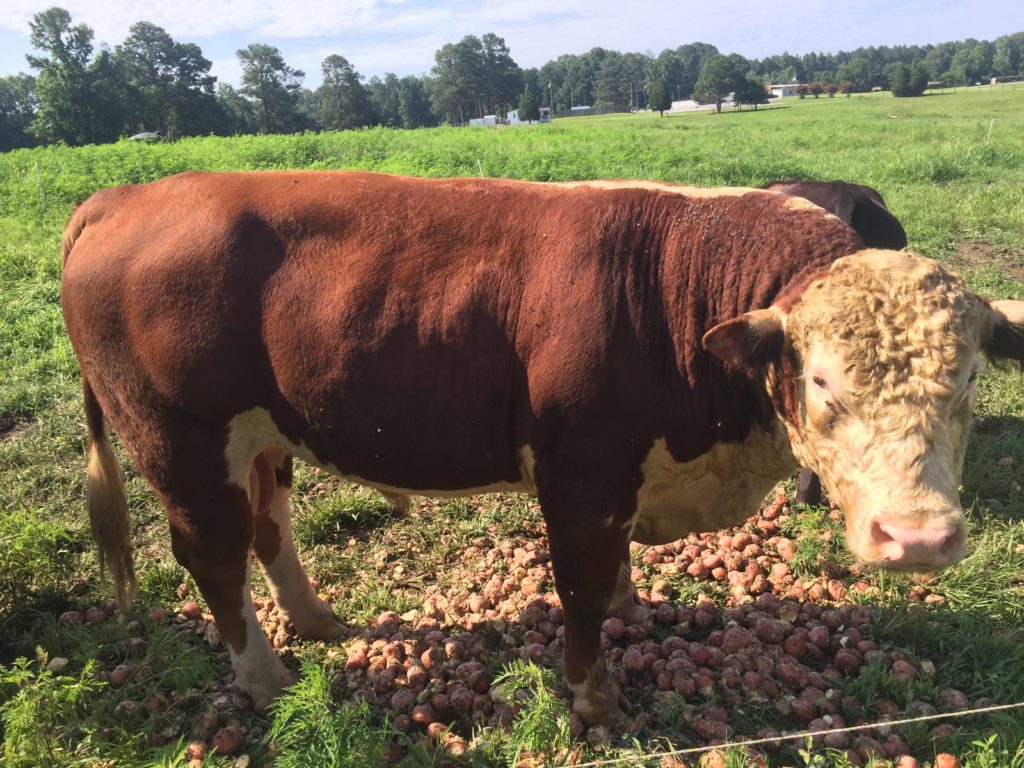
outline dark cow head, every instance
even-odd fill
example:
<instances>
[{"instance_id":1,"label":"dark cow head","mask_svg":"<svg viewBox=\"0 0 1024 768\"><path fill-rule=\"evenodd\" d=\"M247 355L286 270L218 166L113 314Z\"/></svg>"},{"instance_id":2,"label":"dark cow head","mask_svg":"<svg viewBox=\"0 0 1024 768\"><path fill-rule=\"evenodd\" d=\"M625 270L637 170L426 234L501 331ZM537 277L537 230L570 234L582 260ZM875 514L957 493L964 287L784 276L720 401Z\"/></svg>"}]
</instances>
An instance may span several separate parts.
<instances>
[{"instance_id":1,"label":"dark cow head","mask_svg":"<svg viewBox=\"0 0 1024 768\"><path fill-rule=\"evenodd\" d=\"M933 261L900 251L866 250L836 261L827 274L813 281L788 313L776 307L749 313L714 327L704 336L705 347L723 360L760 373L785 427L796 459L819 474L830 495L844 510L849 547L862 561L895 569L926 570L950 565L962 557L965 544L965 523L958 492L975 393L975 379L989 357L1024 360L1024 302L989 303L968 290L961 279Z\"/></svg>"},{"instance_id":2,"label":"dark cow head","mask_svg":"<svg viewBox=\"0 0 1024 768\"><path fill-rule=\"evenodd\" d=\"M880 193L869 186L842 181L801 181L787 180L768 184L766 189L804 198L832 213L855 230L866 247L898 250L907 247L907 236L901 224L888 210Z\"/></svg>"}]
</instances>

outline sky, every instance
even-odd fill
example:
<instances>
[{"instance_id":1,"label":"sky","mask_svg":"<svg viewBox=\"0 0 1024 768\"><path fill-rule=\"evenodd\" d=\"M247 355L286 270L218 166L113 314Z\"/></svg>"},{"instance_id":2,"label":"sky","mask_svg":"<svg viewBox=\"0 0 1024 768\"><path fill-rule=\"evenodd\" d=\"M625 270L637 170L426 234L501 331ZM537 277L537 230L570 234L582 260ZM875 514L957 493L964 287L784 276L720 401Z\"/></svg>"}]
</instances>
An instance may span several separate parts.
<instances>
[{"instance_id":1,"label":"sky","mask_svg":"<svg viewBox=\"0 0 1024 768\"><path fill-rule=\"evenodd\" d=\"M969 0L806 0L781 4L764 0L390 0L136 0L64 0L60 4L70 12L74 23L86 23L95 31L95 43L115 46L125 38L132 23L144 20L162 26L176 41L196 43L213 63L212 71L220 80L237 86L241 70L234 51L256 41L278 47L288 65L306 72L304 85L314 89L320 82L320 64L327 55L341 54L366 78L392 72L400 76L429 74L438 48L469 35L482 36L490 31L504 38L514 60L523 68L538 67L562 54L578 54L598 46L613 50L652 53L696 41L714 44L720 51L757 59L779 53L836 52L866 46L933 43L970 38L992 40L1002 35L1024 30L1023 0L992 0L981 6ZM33 15L53 5L55 0L0 0L0 76L29 70L24 54L32 53L28 25Z\"/></svg>"}]
</instances>

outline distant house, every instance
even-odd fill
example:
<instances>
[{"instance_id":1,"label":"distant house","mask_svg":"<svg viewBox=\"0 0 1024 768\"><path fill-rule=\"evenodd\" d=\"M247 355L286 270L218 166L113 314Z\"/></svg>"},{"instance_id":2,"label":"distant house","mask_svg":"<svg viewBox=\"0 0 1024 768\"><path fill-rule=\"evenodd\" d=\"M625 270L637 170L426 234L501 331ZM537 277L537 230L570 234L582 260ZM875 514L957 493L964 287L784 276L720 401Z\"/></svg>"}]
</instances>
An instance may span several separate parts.
<instances>
[{"instance_id":1,"label":"distant house","mask_svg":"<svg viewBox=\"0 0 1024 768\"><path fill-rule=\"evenodd\" d=\"M471 118L468 125L472 126L484 127L489 126L494 126L498 125L498 119L497 115L487 115L481 118Z\"/></svg>"},{"instance_id":2,"label":"distant house","mask_svg":"<svg viewBox=\"0 0 1024 768\"><path fill-rule=\"evenodd\" d=\"M785 83L787 84L770 85L765 89L774 96L779 97L786 97L798 95L798 90L801 86L801 84L795 83Z\"/></svg>"},{"instance_id":3,"label":"distant house","mask_svg":"<svg viewBox=\"0 0 1024 768\"><path fill-rule=\"evenodd\" d=\"M507 124L512 125L525 124L530 122L519 118L519 109L514 109L507 112ZM547 123L551 122L551 107L539 107L539 119L532 122L537 123Z\"/></svg>"}]
</instances>

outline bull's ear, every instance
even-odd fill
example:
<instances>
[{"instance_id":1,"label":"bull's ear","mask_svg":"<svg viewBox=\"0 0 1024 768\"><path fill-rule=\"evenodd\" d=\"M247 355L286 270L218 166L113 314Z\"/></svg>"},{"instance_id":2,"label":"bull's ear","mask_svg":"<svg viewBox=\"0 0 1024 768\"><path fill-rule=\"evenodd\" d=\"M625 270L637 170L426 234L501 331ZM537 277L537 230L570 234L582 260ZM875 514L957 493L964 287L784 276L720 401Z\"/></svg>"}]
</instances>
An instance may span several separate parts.
<instances>
[{"instance_id":1,"label":"bull's ear","mask_svg":"<svg viewBox=\"0 0 1024 768\"><path fill-rule=\"evenodd\" d=\"M774 306L767 309L752 311L718 324L703 335L702 344L706 350L725 362L747 368L761 367L778 358L785 340L786 313Z\"/></svg>"},{"instance_id":2,"label":"bull's ear","mask_svg":"<svg viewBox=\"0 0 1024 768\"><path fill-rule=\"evenodd\" d=\"M1018 361L1024 369L1024 301L1005 300L992 302L993 321L992 334L985 347L986 354L994 360L1005 359L1010 359Z\"/></svg>"}]
</instances>

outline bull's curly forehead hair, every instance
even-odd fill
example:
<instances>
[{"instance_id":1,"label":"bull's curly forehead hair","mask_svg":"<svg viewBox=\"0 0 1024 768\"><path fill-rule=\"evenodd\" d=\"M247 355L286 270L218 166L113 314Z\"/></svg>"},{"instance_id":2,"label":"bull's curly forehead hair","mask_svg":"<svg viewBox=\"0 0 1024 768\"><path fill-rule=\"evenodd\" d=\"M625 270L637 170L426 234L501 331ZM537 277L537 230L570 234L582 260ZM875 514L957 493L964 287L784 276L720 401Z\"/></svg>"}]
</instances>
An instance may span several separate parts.
<instances>
[{"instance_id":1,"label":"bull's curly forehead hair","mask_svg":"<svg viewBox=\"0 0 1024 768\"><path fill-rule=\"evenodd\" d=\"M972 364L973 351L979 348L987 316L984 303L967 288L962 279L932 260L899 251L867 250L835 261L827 275L812 282L794 307L787 324L787 333L798 353L806 354L812 346L823 345L841 356L848 391L851 395L878 396L881 392L909 401L952 392L963 366Z\"/></svg>"}]
</instances>

